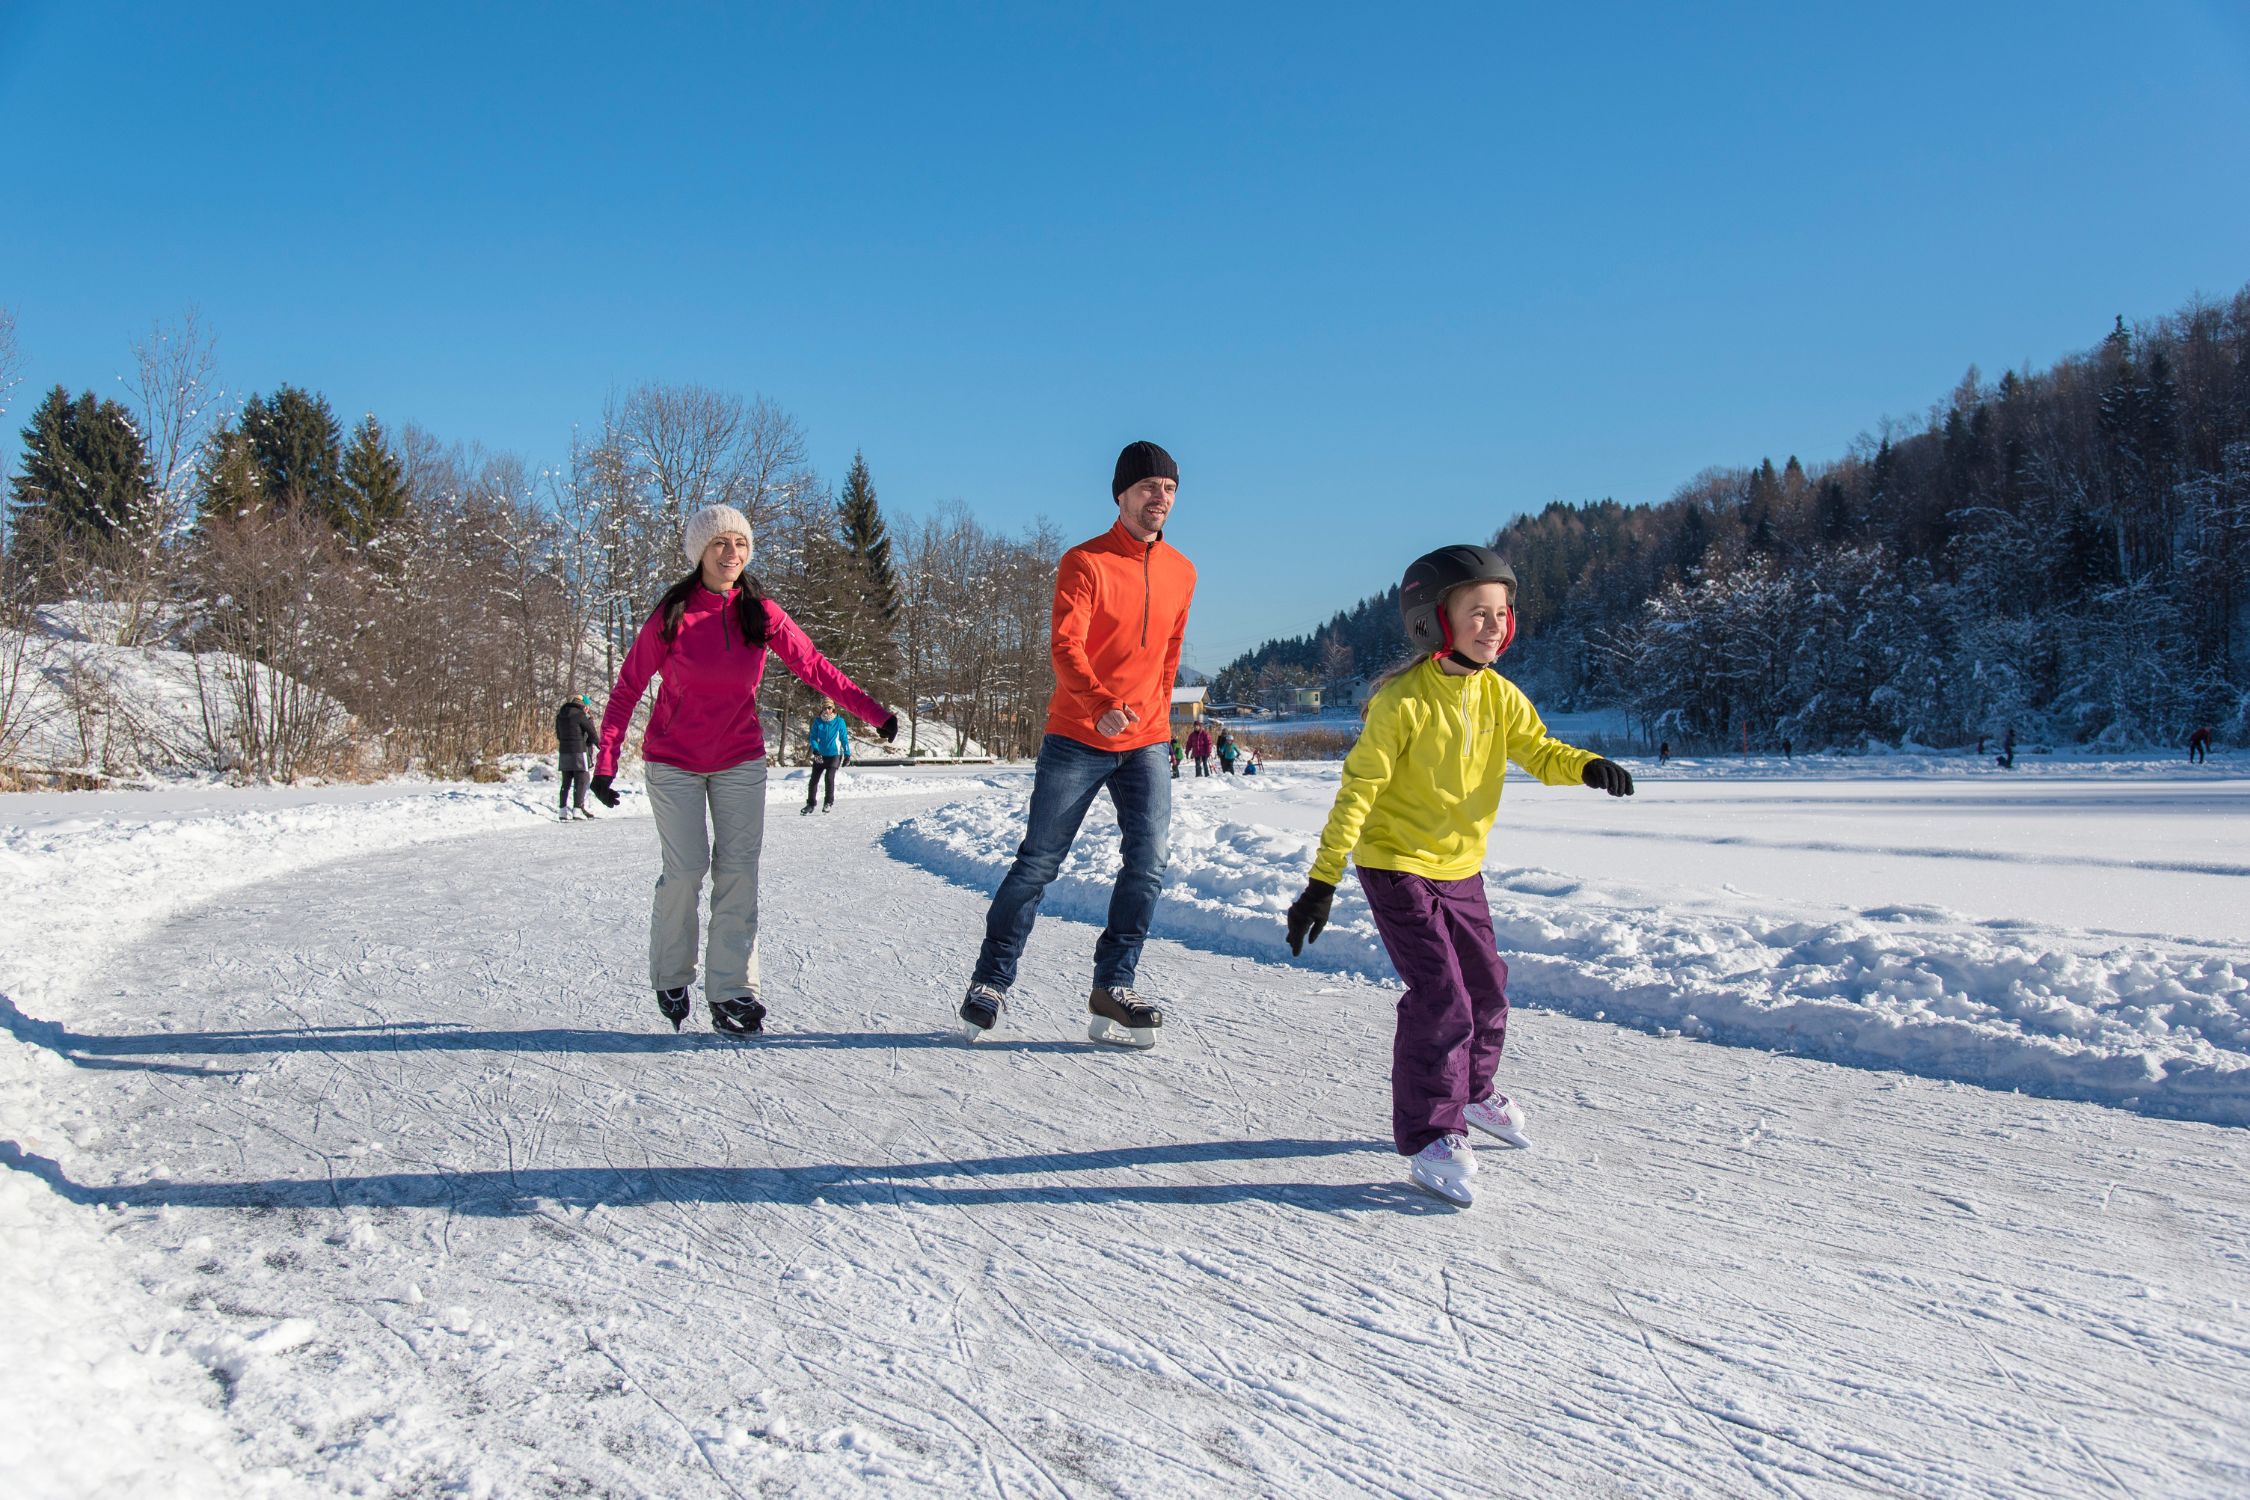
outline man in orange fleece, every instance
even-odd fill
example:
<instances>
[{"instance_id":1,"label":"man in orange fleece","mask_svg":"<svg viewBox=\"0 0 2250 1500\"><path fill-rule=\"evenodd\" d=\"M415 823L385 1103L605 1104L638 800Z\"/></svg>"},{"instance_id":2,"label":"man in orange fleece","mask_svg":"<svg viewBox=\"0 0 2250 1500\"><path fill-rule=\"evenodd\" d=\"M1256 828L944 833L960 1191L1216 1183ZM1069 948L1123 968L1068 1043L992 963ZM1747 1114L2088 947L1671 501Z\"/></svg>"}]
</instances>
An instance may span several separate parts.
<instances>
[{"instance_id":1,"label":"man in orange fleece","mask_svg":"<svg viewBox=\"0 0 2250 1500\"><path fill-rule=\"evenodd\" d=\"M1094 956L1088 1033L1096 1040L1150 1047L1162 1015L1132 988L1166 864L1170 800L1168 761L1170 703L1196 576L1194 566L1163 538L1178 486L1178 466L1163 448L1144 440L1125 446L1112 477L1118 519L1105 533L1066 551L1058 567L1050 644L1056 682L1037 763L1024 840L990 907L984 941L960 1014L964 1035L974 1040L997 1025L1045 889L1055 878L1097 793L1108 788L1121 831L1122 865Z\"/></svg>"}]
</instances>

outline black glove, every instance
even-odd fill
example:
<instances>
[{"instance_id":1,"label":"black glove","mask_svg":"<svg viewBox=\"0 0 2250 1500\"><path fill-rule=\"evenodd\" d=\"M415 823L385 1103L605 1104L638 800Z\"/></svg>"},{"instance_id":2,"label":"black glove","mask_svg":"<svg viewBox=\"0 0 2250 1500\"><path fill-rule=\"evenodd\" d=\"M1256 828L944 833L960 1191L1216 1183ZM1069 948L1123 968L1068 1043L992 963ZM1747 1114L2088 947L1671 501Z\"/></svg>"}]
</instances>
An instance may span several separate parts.
<instances>
[{"instance_id":1,"label":"black glove","mask_svg":"<svg viewBox=\"0 0 2250 1500\"><path fill-rule=\"evenodd\" d=\"M898 716L892 712L877 729L878 736L886 743L894 742L900 727Z\"/></svg>"},{"instance_id":2,"label":"black glove","mask_svg":"<svg viewBox=\"0 0 2250 1500\"><path fill-rule=\"evenodd\" d=\"M1286 935L1292 954L1299 954L1324 931L1330 913L1336 888L1333 883L1310 877L1304 891L1287 910Z\"/></svg>"},{"instance_id":3,"label":"black glove","mask_svg":"<svg viewBox=\"0 0 2250 1500\"><path fill-rule=\"evenodd\" d=\"M620 799L618 795L613 789L613 775L597 775L592 777L589 785L592 793L605 807L614 808L619 805Z\"/></svg>"},{"instance_id":4,"label":"black glove","mask_svg":"<svg viewBox=\"0 0 2250 1500\"><path fill-rule=\"evenodd\" d=\"M1621 765L1605 758L1597 758L1582 769L1582 780L1587 787L1606 792L1613 797L1634 795L1634 784L1630 772Z\"/></svg>"}]
</instances>

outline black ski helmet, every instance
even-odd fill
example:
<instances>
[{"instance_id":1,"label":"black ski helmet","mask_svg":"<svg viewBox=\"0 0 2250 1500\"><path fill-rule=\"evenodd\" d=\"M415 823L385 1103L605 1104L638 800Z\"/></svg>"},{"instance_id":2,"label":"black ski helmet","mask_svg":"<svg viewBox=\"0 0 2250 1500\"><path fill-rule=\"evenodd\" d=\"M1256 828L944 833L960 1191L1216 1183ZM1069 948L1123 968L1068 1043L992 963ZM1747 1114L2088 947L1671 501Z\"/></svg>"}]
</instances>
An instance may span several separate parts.
<instances>
[{"instance_id":1,"label":"black ski helmet","mask_svg":"<svg viewBox=\"0 0 2250 1500\"><path fill-rule=\"evenodd\" d=\"M1451 590L1466 585L1490 582L1506 583L1509 590L1509 627L1500 647L1503 654L1513 639L1515 598L1519 584L1511 566L1489 547L1457 543L1426 554L1409 565L1401 581L1399 603L1407 638L1417 649L1436 655L1453 649L1452 635L1441 610L1442 601Z\"/></svg>"}]
</instances>

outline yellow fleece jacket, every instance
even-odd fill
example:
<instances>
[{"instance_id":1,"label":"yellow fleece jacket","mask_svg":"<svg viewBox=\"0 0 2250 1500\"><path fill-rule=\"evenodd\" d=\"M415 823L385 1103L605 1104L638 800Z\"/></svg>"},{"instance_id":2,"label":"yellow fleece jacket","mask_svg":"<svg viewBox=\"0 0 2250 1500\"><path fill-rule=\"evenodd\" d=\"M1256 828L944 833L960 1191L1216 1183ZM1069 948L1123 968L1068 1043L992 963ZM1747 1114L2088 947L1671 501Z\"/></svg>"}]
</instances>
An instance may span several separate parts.
<instances>
[{"instance_id":1,"label":"yellow fleece jacket","mask_svg":"<svg viewBox=\"0 0 2250 1500\"><path fill-rule=\"evenodd\" d=\"M1448 676L1432 658L1396 677L1371 698L1363 731L1343 764L1342 783L1322 834L1311 876L1333 884L1340 881L1348 858L1365 867L1406 872L1441 880L1465 879L1482 868L1509 760L1548 785L1577 784L1584 766L1600 757L1551 738L1535 708L1519 688L1493 671Z\"/></svg>"}]
</instances>

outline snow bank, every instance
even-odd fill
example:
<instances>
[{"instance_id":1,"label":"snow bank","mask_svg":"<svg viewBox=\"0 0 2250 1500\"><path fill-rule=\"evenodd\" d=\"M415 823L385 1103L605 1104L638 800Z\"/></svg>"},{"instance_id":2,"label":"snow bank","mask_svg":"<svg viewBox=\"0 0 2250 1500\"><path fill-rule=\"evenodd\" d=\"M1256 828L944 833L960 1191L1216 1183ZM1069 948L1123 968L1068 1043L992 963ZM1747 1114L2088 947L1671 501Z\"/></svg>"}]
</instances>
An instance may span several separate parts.
<instances>
[{"instance_id":1,"label":"snow bank","mask_svg":"<svg viewBox=\"0 0 2250 1500\"><path fill-rule=\"evenodd\" d=\"M1975 922L1935 907L1889 906L1816 922L1736 910L1637 905L1556 871L1496 866L1488 870L1498 947L1510 964L1516 1002L1649 1029L2053 1096L2102 1102L2157 1115L2250 1126L2250 955L2187 943L2121 942L2022 922ZM1390 980L1392 972L1356 881L1343 882L1328 931L1301 959L1289 960L1282 914L1301 889L1317 840L1304 834L1228 819L1228 805L1185 796L1174 800L1171 860L1158 924L1163 937L1217 951ZM892 855L983 890L995 888L1022 833L1018 801L992 798L951 804L900 823L885 836ZM1113 811L1099 802L1043 909L1099 924L1120 862Z\"/></svg>"},{"instance_id":2,"label":"snow bank","mask_svg":"<svg viewBox=\"0 0 2250 1500\"><path fill-rule=\"evenodd\" d=\"M0 1327L7 1331L0 1366L0 1492L12 1497L241 1495L266 1489L269 1478L246 1472L216 1407L221 1393L256 1362L286 1351L304 1330L282 1326L240 1347L167 1348L162 1337L171 1315L141 1287L102 1210L76 1208L57 1196L12 1153L0 1178ZM76 1006L79 979L177 912L253 883L330 860L552 818L545 796L519 788L451 788L370 803L262 807L213 815L44 817L34 826L0 827L0 1011L0 1110L24 1152L65 1164L102 1126L86 1116L57 1119L43 1084L72 1066L42 1041Z\"/></svg>"},{"instance_id":3,"label":"snow bank","mask_svg":"<svg viewBox=\"0 0 2250 1500\"><path fill-rule=\"evenodd\" d=\"M141 626L159 638L143 646L114 644L129 631L132 612L122 606L77 602L45 606L34 612L36 634L30 638L0 630L0 660L22 649L31 665L8 717L26 730L8 756L14 764L49 771L173 776L211 770L229 754L210 743L209 714L222 746L231 740L238 711L225 687L222 655L179 650L173 640L184 622L177 610L167 609ZM313 692L310 700L338 724L349 718L339 703ZM270 684L287 680L261 667Z\"/></svg>"},{"instance_id":4,"label":"snow bank","mask_svg":"<svg viewBox=\"0 0 2250 1500\"><path fill-rule=\"evenodd\" d=\"M278 1476L246 1474L235 1457L233 1440L216 1408L217 1386L191 1354L166 1341L168 1318L157 1302L117 1273L117 1255L88 1211L72 1206L28 1172L0 1171L0 1327L5 1327L5 1358L0 1360L0 1491L18 1500L90 1496L211 1497L267 1492Z\"/></svg>"}]
</instances>

